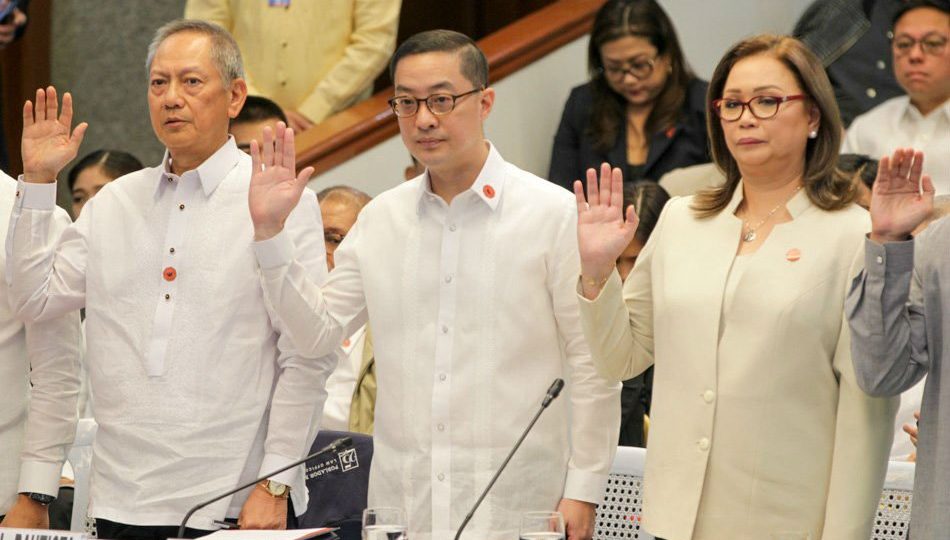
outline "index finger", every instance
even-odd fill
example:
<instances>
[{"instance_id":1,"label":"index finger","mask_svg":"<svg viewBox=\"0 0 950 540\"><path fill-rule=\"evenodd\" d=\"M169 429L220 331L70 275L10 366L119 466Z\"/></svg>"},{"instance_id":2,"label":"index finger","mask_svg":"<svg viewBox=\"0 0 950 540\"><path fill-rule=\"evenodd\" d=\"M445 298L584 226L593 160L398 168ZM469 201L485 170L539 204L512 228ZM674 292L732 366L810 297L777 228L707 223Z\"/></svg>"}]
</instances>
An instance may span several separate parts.
<instances>
[{"instance_id":1,"label":"index finger","mask_svg":"<svg viewBox=\"0 0 950 540\"><path fill-rule=\"evenodd\" d=\"M253 139L250 143L250 153L252 161L252 175L256 173L261 171L261 159L260 146L257 140Z\"/></svg>"},{"instance_id":2,"label":"index finger","mask_svg":"<svg viewBox=\"0 0 950 540\"><path fill-rule=\"evenodd\" d=\"M71 93L66 92L63 97L63 102L60 116L59 117L59 122L69 130L73 119L73 106Z\"/></svg>"},{"instance_id":3,"label":"index finger","mask_svg":"<svg viewBox=\"0 0 950 540\"><path fill-rule=\"evenodd\" d=\"M294 130L291 128L287 128L284 134L282 165L292 170L290 171L295 171L295 158L294 135Z\"/></svg>"}]
</instances>

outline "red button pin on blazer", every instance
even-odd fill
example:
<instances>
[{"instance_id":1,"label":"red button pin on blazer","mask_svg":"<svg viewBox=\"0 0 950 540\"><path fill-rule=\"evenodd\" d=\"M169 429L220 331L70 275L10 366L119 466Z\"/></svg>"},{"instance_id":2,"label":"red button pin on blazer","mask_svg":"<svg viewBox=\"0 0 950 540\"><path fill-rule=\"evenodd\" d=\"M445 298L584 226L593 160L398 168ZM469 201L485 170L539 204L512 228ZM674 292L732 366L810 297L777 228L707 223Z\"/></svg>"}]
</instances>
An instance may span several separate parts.
<instances>
[{"instance_id":1,"label":"red button pin on blazer","mask_svg":"<svg viewBox=\"0 0 950 540\"><path fill-rule=\"evenodd\" d=\"M177 272L174 267L168 267L163 270L163 277L165 280L170 282L176 279L177 275Z\"/></svg>"},{"instance_id":2,"label":"red button pin on blazer","mask_svg":"<svg viewBox=\"0 0 950 540\"><path fill-rule=\"evenodd\" d=\"M673 138L676 132L676 128L675 126L667 129L665 133L666 137L669 139Z\"/></svg>"},{"instance_id":3,"label":"red button pin on blazer","mask_svg":"<svg viewBox=\"0 0 950 540\"><path fill-rule=\"evenodd\" d=\"M484 195L490 199L494 197L495 196L495 192L494 188L490 185L486 185L483 187L483 191Z\"/></svg>"},{"instance_id":4,"label":"red button pin on blazer","mask_svg":"<svg viewBox=\"0 0 950 540\"><path fill-rule=\"evenodd\" d=\"M786 253L786 259L791 262L798 261L801 257L801 251L797 248L790 248Z\"/></svg>"}]
</instances>

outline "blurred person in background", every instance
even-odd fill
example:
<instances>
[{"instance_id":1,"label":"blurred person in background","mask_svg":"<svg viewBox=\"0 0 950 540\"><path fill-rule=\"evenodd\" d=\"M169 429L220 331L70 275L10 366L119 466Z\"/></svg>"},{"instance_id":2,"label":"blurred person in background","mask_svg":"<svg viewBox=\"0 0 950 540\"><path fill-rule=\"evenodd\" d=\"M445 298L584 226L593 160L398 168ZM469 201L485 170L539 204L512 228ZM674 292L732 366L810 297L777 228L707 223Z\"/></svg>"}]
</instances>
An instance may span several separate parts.
<instances>
[{"instance_id":1,"label":"blurred person in background","mask_svg":"<svg viewBox=\"0 0 950 540\"><path fill-rule=\"evenodd\" d=\"M246 153L250 154L250 144L252 140L263 141L263 128L268 127L275 129L278 122L288 123L288 119L279 105L267 98L259 96L248 96L243 107L236 117L230 120L229 133L234 136L238 148Z\"/></svg>"},{"instance_id":2,"label":"blurred person in background","mask_svg":"<svg viewBox=\"0 0 950 540\"><path fill-rule=\"evenodd\" d=\"M621 280L625 281L652 232L666 203L671 199L666 191L655 182L648 179L625 184L623 188L623 199L625 208L632 206L640 219L635 236L617 259L617 267ZM653 369L651 366L643 373L633 378L625 380L621 391L621 422L619 440L621 446L645 447L647 434L645 416L649 414L650 402L652 394Z\"/></svg>"},{"instance_id":3,"label":"blurred person in background","mask_svg":"<svg viewBox=\"0 0 950 540\"><path fill-rule=\"evenodd\" d=\"M249 94L264 96L280 104L289 120L289 125L296 130L304 130L371 94L374 80L384 69L395 47L401 0L340 0L331 2L307 0L188 0L185 7L185 18L202 19L219 24L231 33L239 45L246 69Z\"/></svg>"},{"instance_id":4,"label":"blurred person in background","mask_svg":"<svg viewBox=\"0 0 950 540\"><path fill-rule=\"evenodd\" d=\"M142 163L134 156L126 152L115 150L100 149L86 155L75 164L68 174L68 184L73 199L72 212L74 218L79 216L81 210L87 201L95 195L106 184L120 177L143 168Z\"/></svg>"},{"instance_id":5,"label":"blurred person in background","mask_svg":"<svg viewBox=\"0 0 950 540\"><path fill-rule=\"evenodd\" d=\"M573 182L583 177L587 169L606 162L623 170L625 178L659 178L672 169L709 161L705 124L707 83L695 77L687 65L672 22L655 0L610 0L597 12L588 50L589 82L572 90L565 107L553 144L549 180L570 190Z\"/></svg>"}]
</instances>

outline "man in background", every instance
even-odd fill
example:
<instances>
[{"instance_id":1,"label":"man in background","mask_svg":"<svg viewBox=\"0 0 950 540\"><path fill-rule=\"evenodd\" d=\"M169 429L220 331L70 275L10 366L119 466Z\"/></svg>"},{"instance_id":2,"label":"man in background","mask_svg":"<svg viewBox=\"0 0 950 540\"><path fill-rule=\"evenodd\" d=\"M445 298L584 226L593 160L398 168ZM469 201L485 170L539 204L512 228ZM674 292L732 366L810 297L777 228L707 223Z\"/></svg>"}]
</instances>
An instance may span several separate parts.
<instances>
[{"instance_id":1,"label":"man in background","mask_svg":"<svg viewBox=\"0 0 950 540\"><path fill-rule=\"evenodd\" d=\"M234 137L238 148L246 153L250 153L250 141L255 140L262 141L264 127L275 129L278 122L288 123L288 119L278 104L264 97L248 95L244 105L238 115L230 121L229 133Z\"/></svg>"},{"instance_id":2,"label":"man in background","mask_svg":"<svg viewBox=\"0 0 950 540\"><path fill-rule=\"evenodd\" d=\"M891 154L898 148L913 147L924 152L927 157L923 172L930 175L937 195L950 194L950 0L910 0L902 4L894 17L892 47L894 71L898 82L908 95L892 98L857 118L848 129L842 144L842 153L864 154L876 158Z\"/></svg>"},{"instance_id":3,"label":"man in background","mask_svg":"<svg viewBox=\"0 0 950 540\"><path fill-rule=\"evenodd\" d=\"M343 341L337 368L327 381L327 400L325 404L322 425L324 429L362 433L372 435L376 392L375 362L371 335L368 325L363 325ZM328 268L332 271L334 267L334 253L354 225L361 209L372 200L365 192L346 186L332 186L317 193L323 224Z\"/></svg>"}]
</instances>

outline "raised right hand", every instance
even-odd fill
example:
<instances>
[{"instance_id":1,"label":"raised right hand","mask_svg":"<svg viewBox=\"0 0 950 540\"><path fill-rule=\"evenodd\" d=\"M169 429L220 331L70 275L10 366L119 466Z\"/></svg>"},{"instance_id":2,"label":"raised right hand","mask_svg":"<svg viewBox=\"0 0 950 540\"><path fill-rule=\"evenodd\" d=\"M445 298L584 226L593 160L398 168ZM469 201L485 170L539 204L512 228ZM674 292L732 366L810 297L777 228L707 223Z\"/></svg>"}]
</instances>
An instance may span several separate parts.
<instances>
[{"instance_id":1,"label":"raised right hand","mask_svg":"<svg viewBox=\"0 0 950 540\"><path fill-rule=\"evenodd\" d=\"M598 282L607 277L616 265L616 260L633 239L639 220L631 205L624 214L622 172L617 168L611 169L607 163L601 164L599 187L596 171L592 168L587 170L587 194L586 201L581 181L575 181L574 188L578 209L578 238L582 275L587 280Z\"/></svg>"},{"instance_id":2,"label":"raised right hand","mask_svg":"<svg viewBox=\"0 0 950 540\"><path fill-rule=\"evenodd\" d=\"M263 133L263 147L255 140L251 142L252 174L248 196L250 213L255 229L255 240L261 241L273 237L281 231L287 218L296 206L309 179L314 171L313 167L308 167L296 174L295 164L294 132L282 122L278 122L275 134L270 127L265 127Z\"/></svg>"},{"instance_id":3,"label":"raised right hand","mask_svg":"<svg viewBox=\"0 0 950 540\"><path fill-rule=\"evenodd\" d=\"M917 227L931 216L935 191L929 175L922 175L923 153L908 149L897 149L891 157L884 156L879 163L877 177L873 185L870 209L872 224L871 239L879 243L905 240Z\"/></svg>"},{"instance_id":4,"label":"raised right hand","mask_svg":"<svg viewBox=\"0 0 950 540\"><path fill-rule=\"evenodd\" d=\"M62 111L57 118L58 102L55 88L51 86L46 89L38 89L35 96L36 106L30 101L25 102L23 109L23 131L21 145L25 181L35 183L53 183L61 170L76 156L88 125L81 122L70 134L70 128L73 116L72 99L70 94L66 93L63 97Z\"/></svg>"}]
</instances>

